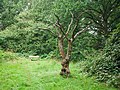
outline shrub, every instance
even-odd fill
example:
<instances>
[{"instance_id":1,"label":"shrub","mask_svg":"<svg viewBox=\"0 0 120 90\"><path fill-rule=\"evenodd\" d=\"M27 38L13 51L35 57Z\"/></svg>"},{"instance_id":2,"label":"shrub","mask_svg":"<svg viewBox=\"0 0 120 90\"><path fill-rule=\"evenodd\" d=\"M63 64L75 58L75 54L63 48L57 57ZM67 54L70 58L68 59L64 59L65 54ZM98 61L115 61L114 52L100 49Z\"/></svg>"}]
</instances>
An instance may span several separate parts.
<instances>
[{"instance_id":1,"label":"shrub","mask_svg":"<svg viewBox=\"0 0 120 90\"><path fill-rule=\"evenodd\" d=\"M109 84L110 85L120 88L120 34L119 36L120 32L120 23L118 27L115 31L114 29L114 31L111 35L109 39L107 40L105 48L104 48L102 52L101 50L101 53L96 54L94 53L93 57L88 58L88 60L85 66L85 69L83 69L87 72L88 72L89 75L95 75L97 80L105 82Z\"/></svg>"},{"instance_id":2,"label":"shrub","mask_svg":"<svg viewBox=\"0 0 120 90\"><path fill-rule=\"evenodd\" d=\"M33 30L34 31L30 30L12 30L12 34L10 34L11 32L11 30L6 30L2 32L1 32L0 36L1 42L0 41L1 47L1 49L8 51L10 51L20 53L24 53L22 54L27 53L32 55L36 55L47 54L52 51L56 48L56 40L51 36L47 33L43 31Z\"/></svg>"},{"instance_id":3,"label":"shrub","mask_svg":"<svg viewBox=\"0 0 120 90\"><path fill-rule=\"evenodd\" d=\"M7 62L5 61L17 60L19 58L14 54L13 54L10 52L4 52L0 50L0 63Z\"/></svg>"}]
</instances>

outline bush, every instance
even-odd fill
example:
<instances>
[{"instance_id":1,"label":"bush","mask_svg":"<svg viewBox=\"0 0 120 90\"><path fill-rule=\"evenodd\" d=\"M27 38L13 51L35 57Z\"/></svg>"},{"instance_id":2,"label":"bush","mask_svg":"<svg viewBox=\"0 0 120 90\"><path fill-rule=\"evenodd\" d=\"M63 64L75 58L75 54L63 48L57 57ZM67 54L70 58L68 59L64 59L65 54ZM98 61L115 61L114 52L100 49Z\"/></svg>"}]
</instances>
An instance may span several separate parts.
<instances>
[{"instance_id":1,"label":"bush","mask_svg":"<svg viewBox=\"0 0 120 90\"><path fill-rule=\"evenodd\" d=\"M6 30L2 32L1 32L0 36L1 42L0 41L1 47L1 49L8 51L10 51L20 53L24 53L22 54L27 53L32 55L36 55L47 54L55 49L57 47L55 46L56 40L54 38L47 33L43 31L33 30L34 31L30 30L12 30L12 34L10 34L11 32L11 30Z\"/></svg>"},{"instance_id":2,"label":"bush","mask_svg":"<svg viewBox=\"0 0 120 90\"><path fill-rule=\"evenodd\" d=\"M97 80L105 82L109 84L110 85L114 86L118 88L120 88L120 34L119 36L120 32L120 25L119 23L119 27L115 30L114 31L111 35L109 39L108 39L105 47L101 53L96 54L92 55L95 57L90 57L85 65L85 69L83 69L87 72L88 72L89 75L95 75Z\"/></svg>"},{"instance_id":3,"label":"bush","mask_svg":"<svg viewBox=\"0 0 120 90\"><path fill-rule=\"evenodd\" d=\"M40 56L44 54L48 54L49 53L55 49L56 49L56 39L52 36L51 35L49 32L42 30L40 30L37 28L42 26L44 28L46 25L44 23L40 23L39 21L39 23L34 21L34 15L30 13L32 12L30 10L23 12L22 12L14 18L18 21L17 23L12 25L8 27L3 31L0 32L0 49L7 51L11 51L17 53L21 53L27 55L40 55Z\"/></svg>"},{"instance_id":4,"label":"bush","mask_svg":"<svg viewBox=\"0 0 120 90\"><path fill-rule=\"evenodd\" d=\"M12 52L4 52L0 50L0 63L1 63L13 60L17 60L18 59L16 55L11 53Z\"/></svg>"}]
</instances>

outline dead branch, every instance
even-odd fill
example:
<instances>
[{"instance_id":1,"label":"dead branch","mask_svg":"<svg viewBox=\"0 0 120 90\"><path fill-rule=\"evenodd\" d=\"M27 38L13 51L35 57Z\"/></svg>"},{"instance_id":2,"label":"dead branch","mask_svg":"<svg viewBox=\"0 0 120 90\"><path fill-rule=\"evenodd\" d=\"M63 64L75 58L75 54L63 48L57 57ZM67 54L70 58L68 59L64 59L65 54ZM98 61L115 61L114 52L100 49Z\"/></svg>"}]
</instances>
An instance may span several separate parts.
<instances>
[{"instance_id":1,"label":"dead branch","mask_svg":"<svg viewBox=\"0 0 120 90\"><path fill-rule=\"evenodd\" d=\"M40 27L37 29L41 30L45 30L50 32L53 36L58 37L58 35L55 35L57 34L50 30L52 29L49 28L40 28Z\"/></svg>"},{"instance_id":2,"label":"dead branch","mask_svg":"<svg viewBox=\"0 0 120 90\"><path fill-rule=\"evenodd\" d=\"M55 14L54 14L57 19L57 22L55 23L56 27L60 28L59 29L67 40L69 40L69 39L66 34L63 30L63 28L61 24L60 25L60 20L58 16Z\"/></svg>"},{"instance_id":3,"label":"dead branch","mask_svg":"<svg viewBox=\"0 0 120 90\"><path fill-rule=\"evenodd\" d=\"M87 27L83 29L78 31L75 35L72 36L71 41L74 41L77 36L88 30L88 28L89 24Z\"/></svg>"},{"instance_id":4,"label":"dead branch","mask_svg":"<svg viewBox=\"0 0 120 90\"><path fill-rule=\"evenodd\" d=\"M73 23L74 16L72 12L70 12L70 13L72 17L71 16L71 21L69 25L68 24L68 28L66 34L67 36L70 30L71 26Z\"/></svg>"}]
</instances>

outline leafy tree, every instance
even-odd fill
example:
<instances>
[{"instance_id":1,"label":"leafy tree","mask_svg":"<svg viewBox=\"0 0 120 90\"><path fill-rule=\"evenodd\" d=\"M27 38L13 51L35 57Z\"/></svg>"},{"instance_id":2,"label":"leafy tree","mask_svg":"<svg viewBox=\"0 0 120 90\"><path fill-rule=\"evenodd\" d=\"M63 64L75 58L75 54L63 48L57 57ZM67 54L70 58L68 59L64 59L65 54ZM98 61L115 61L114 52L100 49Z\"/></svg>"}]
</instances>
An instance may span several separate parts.
<instances>
[{"instance_id":1,"label":"leafy tree","mask_svg":"<svg viewBox=\"0 0 120 90\"><path fill-rule=\"evenodd\" d=\"M97 48L101 48L99 47L97 47L101 45L103 47L105 44L105 40L109 37L110 33L111 32L115 29L117 24L119 23L120 19L120 1L118 0L92 0L92 2L89 2L87 5L87 9L86 7L87 13L86 11L87 15L86 16L91 22L92 20L91 29L97 33L98 37L98 41L99 41L97 45L96 44Z\"/></svg>"},{"instance_id":2,"label":"leafy tree","mask_svg":"<svg viewBox=\"0 0 120 90\"><path fill-rule=\"evenodd\" d=\"M0 29L3 30L10 25L16 23L17 21L14 17L24 10L26 8L24 8L26 5L26 0L0 0Z\"/></svg>"},{"instance_id":3,"label":"leafy tree","mask_svg":"<svg viewBox=\"0 0 120 90\"><path fill-rule=\"evenodd\" d=\"M87 9L88 9L87 13L88 15L87 17L94 23L93 27L94 25L93 29L96 30L97 33L104 36L105 37L107 37L111 31L115 28L116 24L118 24L120 19L119 19L120 17L119 12L120 14L120 10L119 8L120 4L119 0L96 0L98 1L94 1L89 3Z\"/></svg>"}]
</instances>

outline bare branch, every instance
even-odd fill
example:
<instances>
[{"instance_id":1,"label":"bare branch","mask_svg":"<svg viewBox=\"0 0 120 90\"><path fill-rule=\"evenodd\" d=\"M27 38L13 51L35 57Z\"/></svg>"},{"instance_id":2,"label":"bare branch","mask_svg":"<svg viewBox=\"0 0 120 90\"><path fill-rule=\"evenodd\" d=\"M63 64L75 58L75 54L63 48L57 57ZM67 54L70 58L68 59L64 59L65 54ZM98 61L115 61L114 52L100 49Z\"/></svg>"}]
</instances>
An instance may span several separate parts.
<instances>
[{"instance_id":1,"label":"bare branch","mask_svg":"<svg viewBox=\"0 0 120 90\"><path fill-rule=\"evenodd\" d=\"M75 34L73 39L74 39L80 34L86 31L86 29L82 29L84 30L79 31Z\"/></svg>"},{"instance_id":2,"label":"bare branch","mask_svg":"<svg viewBox=\"0 0 120 90\"><path fill-rule=\"evenodd\" d=\"M72 17L71 16L71 21L69 25L68 24L68 28L66 34L67 36L69 32L72 24L73 22L74 16L72 12L70 12L70 13Z\"/></svg>"},{"instance_id":3,"label":"bare branch","mask_svg":"<svg viewBox=\"0 0 120 90\"><path fill-rule=\"evenodd\" d=\"M74 33L78 26L79 22L79 20L77 20L76 24L73 29L72 36L73 37L74 37Z\"/></svg>"},{"instance_id":4,"label":"bare branch","mask_svg":"<svg viewBox=\"0 0 120 90\"><path fill-rule=\"evenodd\" d=\"M63 39L65 37L69 42L69 39L66 34L61 27L62 26L57 25L64 36L63 35Z\"/></svg>"},{"instance_id":5,"label":"bare branch","mask_svg":"<svg viewBox=\"0 0 120 90\"><path fill-rule=\"evenodd\" d=\"M77 36L84 32L88 30L88 28L89 24L87 27L83 29L78 31L74 36L72 36L71 40L74 41Z\"/></svg>"},{"instance_id":6,"label":"bare branch","mask_svg":"<svg viewBox=\"0 0 120 90\"><path fill-rule=\"evenodd\" d=\"M55 16L57 19L57 21L55 25L57 25L55 26L59 28L59 29L65 37L68 41L69 39L66 34L63 30L63 28L61 24L60 25L60 20L58 16L55 14Z\"/></svg>"},{"instance_id":7,"label":"bare branch","mask_svg":"<svg viewBox=\"0 0 120 90\"><path fill-rule=\"evenodd\" d=\"M54 34L54 32L49 29L51 28L40 28L40 27L37 29L49 31L53 36L58 37L56 34L55 32Z\"/></svg>"},{"instance_id":8,"label":"bare branch","mask_svg":"<svg viewBox=\"0 0 120 90\"><path fill-rule=\"evenodd\" d=\"M77 18L76 24L75 25L73 29L72 36L73 39L74 37L74 33L77 28L79 24L79 19L83 14L87 12L87 10L83 11L85 12L80 13L78 17Z\"/></svg>"}]
</instances>

